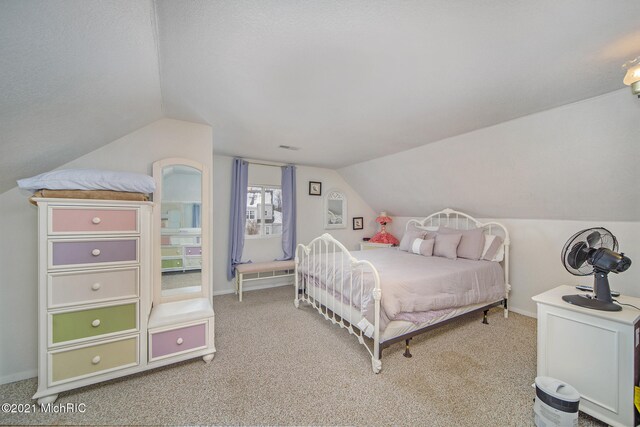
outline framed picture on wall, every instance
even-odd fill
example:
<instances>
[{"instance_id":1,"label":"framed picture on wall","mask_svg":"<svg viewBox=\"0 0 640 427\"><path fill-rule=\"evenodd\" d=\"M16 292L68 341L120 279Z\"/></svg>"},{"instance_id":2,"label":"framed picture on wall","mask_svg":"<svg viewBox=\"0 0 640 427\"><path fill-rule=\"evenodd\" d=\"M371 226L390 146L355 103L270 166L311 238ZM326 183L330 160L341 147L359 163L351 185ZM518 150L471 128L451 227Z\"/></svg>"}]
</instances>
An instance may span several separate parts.
<instances>
[{"instance_id":1,"label":"framed picture on wall","mask_svg":"<svg viewBox=\"0 0 640 427\"><path fill-rule=\"evenodd\" d=\"M321 196L322 184L323 183L319 182L309 181L309 195L316 196Z\"/></svg>"},{"instance_id":2,"label":"framed picture on wall","mask_svg":"<svg viewBox=\"0 0 640 427\"><path fill-rule=\"evenodd\" d=\"M363 217L354 217L353 220L353 230L362 230L363 228Z\"/></svg>"}]
</instances>

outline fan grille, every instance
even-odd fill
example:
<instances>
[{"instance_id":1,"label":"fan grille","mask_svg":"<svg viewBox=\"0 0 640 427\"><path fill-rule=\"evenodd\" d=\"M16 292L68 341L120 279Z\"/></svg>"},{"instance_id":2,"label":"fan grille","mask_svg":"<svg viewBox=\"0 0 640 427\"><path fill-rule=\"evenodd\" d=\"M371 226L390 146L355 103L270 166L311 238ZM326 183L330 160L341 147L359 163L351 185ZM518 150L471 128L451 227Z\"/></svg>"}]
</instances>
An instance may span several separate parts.
<instances>
[{"instance_id":1,"label":"fan grille","mask_svg":"<svg viewBox=\"0 0 640 427\"><path fill-rule=\"evenodd\" d=\"M571 250L576 246L583 246L587 250L603 248L609 249L615 252L618 250L618 242L614 235L608 229L601 227L597 227L579 231L572 236L565 244L561 254L562 258L562 263L567 271L574 275L581 276L591 275L593 272L593 267L586 262L582 263L579 267L572 266L569 260L569 255L574 256L575 254L571 254Z\"/></svg>"}]
</instances>

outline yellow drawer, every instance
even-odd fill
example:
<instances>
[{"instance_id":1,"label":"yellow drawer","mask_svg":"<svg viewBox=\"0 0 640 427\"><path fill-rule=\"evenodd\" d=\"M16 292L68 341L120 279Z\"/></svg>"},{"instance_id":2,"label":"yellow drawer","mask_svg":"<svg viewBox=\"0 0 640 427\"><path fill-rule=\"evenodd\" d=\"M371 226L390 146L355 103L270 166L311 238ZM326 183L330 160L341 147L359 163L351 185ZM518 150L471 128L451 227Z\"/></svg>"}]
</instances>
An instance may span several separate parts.
<instances>
[{"instance_id":1,"label":"yellow drawer","mask_svg":"<svg viewBox=\"0 0 640 427\"><path fill-rule=\"evenodd\" d=\"M161 252L162 256L181 256L182 254L182 247L178 246L169 246L167 247L163 247L161 248Z\"/></svg>"},{"instance_id":2,"label":"yellow drawer","mask_svg":"<svg viewBox=\"0 0 640 427\"><path fill-rule=\"evenodd\" d=\"M61 351L49 353L50 372L49 385L104 373L138 365L139 361L138 352L138 336L128 338Z\"/></svg>"},{"instance_id":3,"label":"yellow drawer","mask_svg":"<svg viewBox=\"0 0 640 427\"><path fill-rule=\"evenodd\" d=\"M137 329L137 303L134 302L126 304L100 307L90 309L50 314L50 320L52 327L51 344L55 344L82 339L132 330Z\"/></svg>"}]
</instances>

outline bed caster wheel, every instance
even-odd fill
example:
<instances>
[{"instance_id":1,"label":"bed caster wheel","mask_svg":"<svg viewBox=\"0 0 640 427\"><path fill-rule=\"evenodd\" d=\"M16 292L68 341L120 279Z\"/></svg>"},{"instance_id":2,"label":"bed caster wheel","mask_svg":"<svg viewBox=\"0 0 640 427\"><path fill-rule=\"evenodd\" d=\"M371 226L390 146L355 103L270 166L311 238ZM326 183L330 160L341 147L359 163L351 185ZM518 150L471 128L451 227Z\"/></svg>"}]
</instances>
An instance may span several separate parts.
<instances>
[{"instance_id":1,"label":"bed caster wheel","mask_svg":"<svg viewBox=\"0 0 640 427\"><path fill-rule=\"evenodd\" d=\"M372 359L372 369L375 374L376 374L380 373L381 369L381 360L373 358Z\"/></svg>"},{"instance_id":2,"label":"bed caster wheel","mask_svg":"<svg viewBox=\"0 0 640 427\"><path fill-rule=\"evenodd\" d=\"M212 353L204 356L203 357L204 362L208 364L212 361L214 357L214 353Z\"/></svg>"}]
</instances>

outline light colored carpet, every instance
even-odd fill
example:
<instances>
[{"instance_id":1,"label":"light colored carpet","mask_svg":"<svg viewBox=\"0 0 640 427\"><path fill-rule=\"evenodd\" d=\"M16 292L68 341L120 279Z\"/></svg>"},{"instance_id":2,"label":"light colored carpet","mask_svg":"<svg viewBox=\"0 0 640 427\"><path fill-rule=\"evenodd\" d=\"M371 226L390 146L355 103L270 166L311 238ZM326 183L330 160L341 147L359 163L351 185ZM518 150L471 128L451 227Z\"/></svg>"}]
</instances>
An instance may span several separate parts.
<instances>
[{"instance_id":1,"label":"light colored carpet","mask_svg":"<svg viewBox=\"0 0 640 427\"><path fill-rule=\"evenodd\" d=\"M379 375L372 374L368 353L353 337L326 321L309 307L295 309L292 302L294 291L290 286L246 293L241 304L234 295L215 297L217 355L209 366L199 359L60 394L59 403L86 403L85 414L0 414L0 424L236 425L351 425L494 426L533 426L533 383L536 369L536 320L512 313L506 320L501 309L491 310L488 325L481 324L481 316L466 317L414 339L412 345L413 359L402 357L403 345L397 344L383 351L383 371ZM36 379L0 386L1 402L28 403L36 388ZM580 426L603 426L597 421L581 413Z\"/></svg>"}]
</instances>

